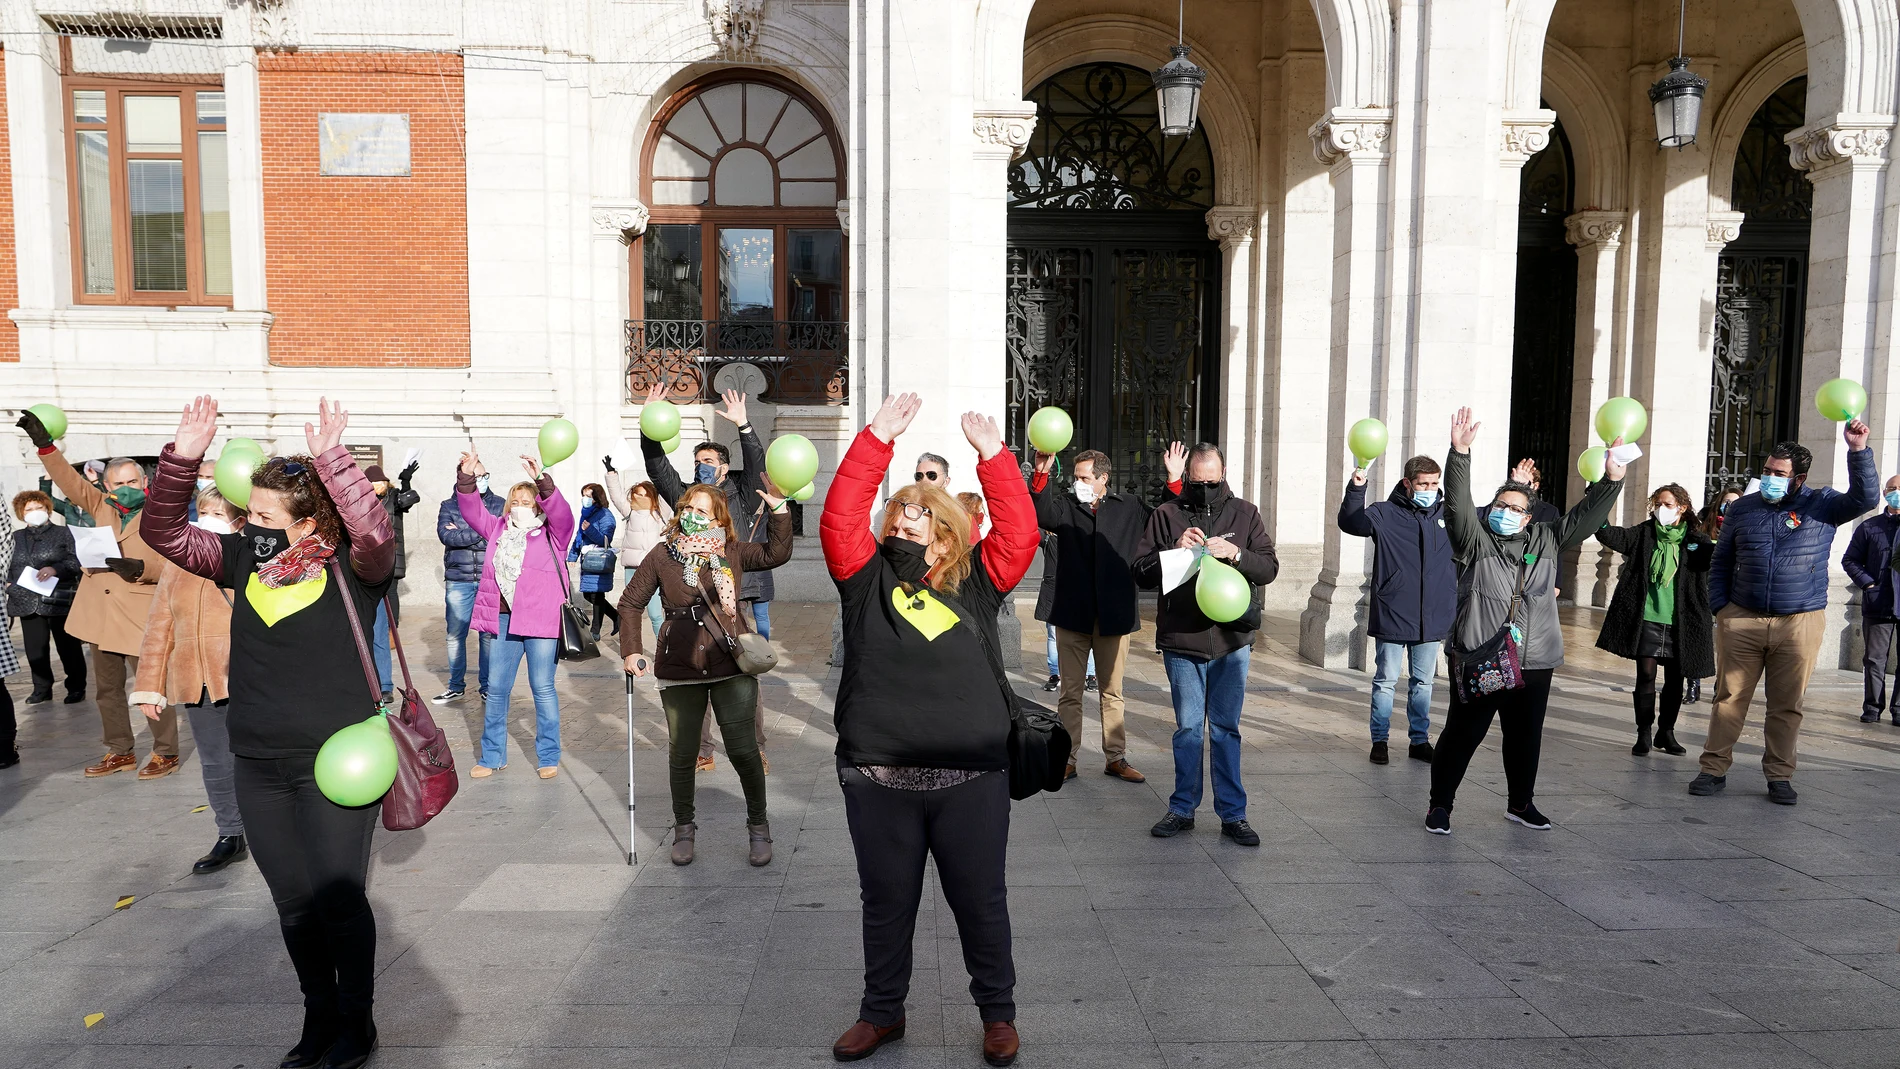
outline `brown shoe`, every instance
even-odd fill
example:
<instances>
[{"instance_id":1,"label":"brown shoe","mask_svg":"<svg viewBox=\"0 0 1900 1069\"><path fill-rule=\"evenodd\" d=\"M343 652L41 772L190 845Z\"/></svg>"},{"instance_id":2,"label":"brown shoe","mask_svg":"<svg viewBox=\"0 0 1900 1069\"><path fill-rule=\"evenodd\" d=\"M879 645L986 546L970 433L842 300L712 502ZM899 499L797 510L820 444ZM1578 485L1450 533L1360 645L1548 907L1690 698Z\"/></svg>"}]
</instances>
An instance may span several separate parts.
<instances>
[{"instance_id":1,"label":"brown shoe","mask_svg":"<svg viewBox=\"0 0 1900 1069\"><path fill-rule=\"evenodd\" d=\"M866 1058L886 1043L901 1039L905 1031L905 1022L902 1018L894 1025L887 1027L878 1027L860 1019L833 1045L832 1051L835 1061L854 1061Z\"/></svg>"},{"instance_id":2,"label":"brown shoe","mask_svg":"<svg viewBox=\"0 0 1900 1069\"><path fill-rule=\"evenodd\" d=\"M714 760L712 756L708 755L697 758L696 767L696 772L710 772L714 770L715 766Z\"/></svg>"},{"instance_id":3,"label":"brown shoe","mask_svg":"<svg viewBox=\"0 0 1900 1069\"><path fill-rule=\"evenodd\" d=\"M149 759L146 765L138 773L138 779L142 781L159 778L170 774L180 765L180 759L176 756L169 756L153 754Z\"/></svg>"},{"instance_id":4,"label":"brown shoe","mask_svg":"<svg viewBox=\"0 0 1900 1069\"><path fill-rule=\"evenodd\" d=\"M84 771L85 776L91 778L103 777L120 771L137 767L136 757L131 754L117 754L107 753L97 765L87 767Z\"/></svg>"},{"instance_id":5,"label":"brown shoe","mask_svg":"<svg viewBox=\"0 0 1900 1069\"><path fill-rule=\"evenodd\" d=\"M1018 1033L1011 1021L987 1022L984 1029L983 1054L988 1065L1001 1067L1012 1065L1017 1056L1020 1044Z\"/></svg>"},{"instance_id":6,"label":"brown shoe","mask_svg":"<svg viewBox=\"0 0 1900 1069\"><path fill-rule=\"evenodd\" d=\"M1064 781L1073 780L1077 775L1077 767L1074 760L1070 760L1066 767L1064 775Z\"/></svg>"},{"instance_id":7,"label":"brown shoe","mask_svg":"<svg viewBox=\"0 0 1900 1069\"><path fill-rule=\"evenodd\" d=\"M1128 782L1137 783L1145 782L1145 775L1136 770L1124 759L1118 759L1107 764L1105 771L1107 775L1121 779Z\"/></svg>"}]
</instances>

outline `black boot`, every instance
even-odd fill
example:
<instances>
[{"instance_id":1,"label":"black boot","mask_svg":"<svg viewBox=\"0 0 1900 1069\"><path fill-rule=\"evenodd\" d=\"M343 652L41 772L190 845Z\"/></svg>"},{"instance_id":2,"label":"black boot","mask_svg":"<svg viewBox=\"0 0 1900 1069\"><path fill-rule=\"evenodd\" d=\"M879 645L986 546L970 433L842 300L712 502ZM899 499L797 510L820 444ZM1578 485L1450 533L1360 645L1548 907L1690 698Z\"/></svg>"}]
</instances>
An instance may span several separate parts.
<instances>
[{"instance_id":1,"label":"black boot","mask_svg":"<svg viewBox=\"0 0 1900 1069\"><path fill-rule=\"evenodd\" d=\"M297 1045L289 1051L281 1062L279 1069L312 1069L323 1064L324 1059L335 1043L339 1032L338 1020L333 1010L325 1009L321 1010L306 1008L305 1020L301 1039Z\"/></svg>"},{"instance_id":2,"label":"black boot","mask_svg":"<svg viewBox=\"0 0 1900 1069\"><path fill-rule=\"evenodd\" d=\"M1686 748L1676 741L1673 730L1679 715L1679 707L1674 707L1665 694L1661 705L1654 742L1655 748L1671 755L1683 755L1687 753Z\"/></svg>"},{"instance_id":3,"label":"black boot","mask_svg":"<svg viewBox=\"0 0 1900 1069\"><path fill-rule=\"evenodd\" d=\"M195 863L192 870L194 874L201 875L216 872L236 861L244 859L248 853L245 838L242 834L234 836L220 836L208 853Z\"/></svg>"},{"instance_id":4,"label":"black boot","mask_svg":"<svg viewBox=\"0 0 1900 1069\"><path fill-rule=\"evenodd\" d=\"M344 1014L341 1033L322 1065L324 1069L359 1069L367 1063L377 1046L377 1032L371 1013L366 1010Z\"/></svg>"},{"instance_id":5,"label":"black boot","mask_svg":"<svg viewBox=\"0 0 1900 1069\"><path fill-rule=\"evenodd\" d=\"M1651 691L1634 693L1633 699L1637 731L1637 739L1631 750L1631 754L1639 756L1646 755L1651 751L1651 733L1655 718L1655 693Z\"/></svg>"}]
</instances>

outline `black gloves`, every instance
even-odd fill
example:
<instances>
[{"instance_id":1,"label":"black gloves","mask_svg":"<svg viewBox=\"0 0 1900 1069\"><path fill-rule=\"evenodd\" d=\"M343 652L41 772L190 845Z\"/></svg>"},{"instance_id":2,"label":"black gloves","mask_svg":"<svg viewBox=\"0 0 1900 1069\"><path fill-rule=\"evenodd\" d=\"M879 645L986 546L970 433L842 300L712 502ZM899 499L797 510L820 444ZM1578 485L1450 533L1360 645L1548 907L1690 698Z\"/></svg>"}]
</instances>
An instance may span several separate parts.
<instances>
[{"instance_id":1,"label":"black gloves","mask_svg":"<svg viewBox=\"0 0 1900 1069\"><path fill-rule=\"evenodd\" d=\"M108 570L128 582L137 582L142 577L145 567L145 561L136 558L114 557L106 559L105 563Z\"/></svg>"},{"instance_id":2,"label":"black gloves","mask_svg":"<svg viewBox=\"0 0 1900 1069\"><path fill-rule=\"evenodd\" d=\"M611 473L616 471L610 455L605 455L602 459L604 470Z\"/></svg>"},{"instance_id":3,"label":"black gloves","mask_svg":"<svg viewBox=\"0 0 1900 1069\"><path fill-rule=\"evenodd\" d=\"M54 441L37 415L28 411L23 411L16 423L27 435L36 448L43 449L53 445Z\"/></svg>"},{"instance_id":4,"label":"black gloves","mask_svg":"<svg viewBox=\"0 0 1900 1069\"><path fill-rule=\"evenodd\" d=\"M419 460L412 462L399 473L399 483L402 490L406 491L411 489L411 482L419 467Z\"/></svg>"}]
</instances>

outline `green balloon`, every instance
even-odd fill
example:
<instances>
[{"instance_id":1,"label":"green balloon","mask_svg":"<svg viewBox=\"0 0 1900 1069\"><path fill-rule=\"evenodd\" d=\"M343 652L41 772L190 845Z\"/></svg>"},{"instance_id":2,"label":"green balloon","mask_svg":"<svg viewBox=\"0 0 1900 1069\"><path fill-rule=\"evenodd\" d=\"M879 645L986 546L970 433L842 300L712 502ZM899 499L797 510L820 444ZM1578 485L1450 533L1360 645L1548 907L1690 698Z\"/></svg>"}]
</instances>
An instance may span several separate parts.
<instances>
[{"instance_id":1,"label":"green balloon","mask_svg":"<svg viewBox=\"0 0 1900 1069\"><path fill-rule=\"evenodd\" d=\"M1607 450L1603 447L1592 447L1583 451L1578 457L1577 470L1587 484L1593 484L1600 481L1604 476Z\"/></svg>"},{"instance_id":2,"label":"green balloon","mask_svg":"<svg viewBox=\"0 0 1900 1069\"><path fill-rule=\"evenodd\" d=\"M214 481L221 495L228 501L239 508L248 508L251 495L253 474L265 463L262 454L239 449L234 452L228 445L215 463Z\"/></svg>"},{"instance_id":3,"label":"green balloon","mask_svg":"<svg viewBox=\"0 0 1900 1069\"><path fill-rule=\"evenodd\" d=\"M1064 410L1053 406L1044 406L1031 415L1028 425L1028 435L1031 445L1040 452L1048 454L1060 453L1073 439L1073 420Z\"/></svg>"},{"instance_id":4,"label":"green balloon","mask_svg":"<svg viewBox=\"0 0 1900 1069\"><path fill-rule=\"evenodd\" d=\"M640 425L643 436L657 442L664 442L679 436L681 419L678 407L671 402L662 400L643 405L640 416Z\"/></svg>"},{"instance_id":5,"label":"green balloon","mask_svg":"<svg viewBox=\"0 0 1900 1069\"><path fill-rule=\"evenodd\" d=\"M815 447L808 438L798 434L788 434L776 438L768 449L766 459L766 472L773 484L781 488L792 487L804 487L811 484L819 469L819 459Z\"/></svg>"},{"instance_id":6,"label":"green balloon","mask_svg":"<svg viewBox=\"0 0 1900 1069\"><path fill-rule=\"evenodd\" d=\"M790 499L796 501L803 502L811 500L815 493L815 483L808 483L807 485L789 495Z\"/></svg>"},{"instance_id":7,"label":"green balloon","mask_svg":"<svg viewBox=\"0 0 1900 1069\"><path fill-rule=\"evenodd\" d=\"M680 447L681 443L680 435L676 434L661 443L662 453L671 454L677 451Z\"/></svg>"},{"instance_id":8,"label":"green balloon","mask_svg":"<svg viewBox=\"0 0 1900 1069\"><path fill-rule=\"evenodd\" d=\"M1594 419L1594 427L1600 439L1607 444L1621 437L1624 443L1631 443L1640 438L1647 428L1647 413L1642 404L1633 398L1625 396L1608 398L1598 410Z\"/></svg>"},{"instance_id":9,"label":"green balloon","mask_svg":"<svg viewBox=\"0 0 1900 1069\"><path fill-rule=\"evenodd\" d=\"M1382 455L1388 445L1389 433L1385 423L1373 417L1355 422L1350 429L1347 438L1350 451L1362 467L1375 458Z\"/></svg>"},{"instance_id":10,"label":"green balloon","mask_svg":"<svg viewBox=\"0 0 1900 1069\"><path fill-rule=\"evenodd\" d=\"M1846 422L1856 418L1866 409L1868 400L1866 392L1860 384L1845 378L1836 378L1823 384L1817 392L1815 399L1816 405L1823 416L1832 422Z\"/></svg>"},{"instance_id":11,"label":"green balloon","mask_svg":"<svg viewBox=\"0 0 1900 1069\"><path fill-rule=\"evenodd\" d=\"M367 720L338 730L321 747L315 761L315 779L321 791L330 801L344 807L362 807L380 800L393 784L398 764L397 750L386 721L380 713Z\"/></svg>"},{"instance_id":12,"label":"green balloon","mask_svg":"<svg viewBox=\"0 0 1900 1069\"><path fill-rule=\"evenodd\" d=\"M556 418L546 422L539 432L538 445L543 467L551 466L573 455L579 444L578 428L565 418Z\"/></svg>"},{"instance_id":13,"label":"green balloon","mask_svg":"<svg viewBox=\"0 0 1900 1069\"><path fill-rule=\"evenodd\" d=\"M237 437L230 440L224 447L221 456L230 454L234 452L250 452L262 457L266 454L260 444L253 439L246 437Z\"/></svg>"},{"instance_id":14,"label":"green balloon","mask_svg":"<svg viewBox=\"0 0 1900 1069\"><path fill-rule=\"evenodd\" d=\"M59 407L45 403L30 405L25 411L32 413L39 419L51 438L57 440L63 437L68 427L67 415Z\"/></svg>"},{"instance_id":15,"label":"green balloon","mask_svg":"<svg viewBox=\"0 0 1900 1069\"><path fill-rule=\"evenodd\" d=\"M1251 591L1249 582L1233 567L1212 557L1203 557L1200 563L1196 580L1195 596L1198 606L1209 619L1219 623L1228 623L1238 619L1247 612L1251 602Z\"/></svg>"}]
</instances>

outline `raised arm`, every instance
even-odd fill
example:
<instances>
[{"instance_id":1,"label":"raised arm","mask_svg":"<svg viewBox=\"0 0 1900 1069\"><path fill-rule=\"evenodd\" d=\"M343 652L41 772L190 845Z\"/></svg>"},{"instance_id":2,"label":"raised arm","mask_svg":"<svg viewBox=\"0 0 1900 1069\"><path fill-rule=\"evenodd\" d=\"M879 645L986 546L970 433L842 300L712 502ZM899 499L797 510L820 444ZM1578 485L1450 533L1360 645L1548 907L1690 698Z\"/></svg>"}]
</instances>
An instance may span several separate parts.
<instances>
[{"instance_id":1,"label":"raised arm","mask_svg":"<svg viewBox=\"0 0 1900 1069\"><path fill-rule=\"evenodd\" d=\"M393 571L395 552L394 530L387 511L346 447L335 443L316 459L317 473L338 511L350 544L350 563L355 575L366 584L382 583Z\"/></svg>"},{"instance_id":2,"label":"raised arm","mask_svg":"<svg viewBox=\"0 0 1900 1069\"><path fill-rule=\"evenodd\" d=\"M610 509L623 520L630 515L630 505L617 469L610 467L606 471L604 481L608 496Z\"/></svg>"},{"instance_id":3,"label":"raised arm","mask_svg":"<svg viewBox=\"0 0 1900 1069\"><path fill-rule=\"evenodd\" d=\"M1827 493L1816 510L1822 521L1838 525L1847 523L1875 508L1879 501L1879 479L1873 451L1865 446L1865 428L1862 424L1861 447L1852 449L1848 453L1849 486L1845 493ZM1856 420L1849 425L1850 444L1852 444L1852 427L1860 423Z\"/></svg>"},{"instance_id":4,"label":"raised arm","mask_svg":"<svg viewBox=\"0 0 1900 1069\"><path fill-rule=\"evenodd\" d=\"M997 451L978 462L977 472L987 506L992 529L978 546L987 573L998 590L1006 594L1015 588L1032 563L1040 541L1037 508L1032 502L1015 455L1009 449L1001 448L999 439Z\"/></svg>"},{"instance_id":5,"label":"raised arm","mask_svg":"<svg viewBox=\"0 0 1900 1069\"><path fill-rule=\"evenodd\" d=\"M575 534L576 520L571 506L558 491L551 476L541 472L536 479L537 496L546 522L549 536L559 543L565 543Z\"/></svg>"},{"instance_id":6,"label":"raised arm","mask_svg":"<svg viewBox=\"0 0 1900 1069\"><path fill-rule=\"evenodd\" d=\"M873 559L877 551L877 542L870 528L870 513L894 452L891 442L879 438L871 427L866 427L855 438L842 459L828 490L820 522L820 539L828 570L834 579L841 580L854 575Z\"/></svg>"},{"instance_id":7,"label":"raised arm","mask_svg":"<svg viewBox=\"0 0 1900 1069\"><path fill-rule=\"evenodd\" d=\"M1366 481L1355 473L1356 478L1348 478L1337 516L1338 527L1343 533L1363 538L1374 536L1375 530L1365 502L1367 487Z\"/></svg>"},{"instance_id":8,"label":"raised arm","mask_svg":"<svg viewBox=\"0 0 1900 1069\"><path fill-rule=\"evenodd\" d=\"M1635 550L1637 542L1637 526L1625 526L1605 525L1594 532L1594 537L1604 546L1616 552L1627 555Z\"/></svg>"},{"instance_id":9,"label":"raised arm","mask_svg":"<svg viewBox=\"0 0 1900 1069\"><path fill-rule=\"evenodd\" d=\"M774 569L786 563L791 557L793 549L793 535L792 518L788 507L781 511L768 511L767 531L768 537L764 543L740 542L729 548L745 571L750 572Z\"/></svg>"},{"instance_id":10,"label":"raised arm","mask_svg":"<svg viewBox=\"0 0 1900 1069\"><path fill-rule=\"evenodd\" d=\"M57 447L49 446L40 450L40 459L48 476L69 502L91 514L99 525L108 527L118 514L110 506L105 495L72 466Z\"/></svg>"},{"instance_id":11,"label":"raised arm","mask_svg":"<svg viewBox=\"0 0 1900 1069\"><path fill-rule=\"evenodd\" d=\"M741 453L745 466L739 477L739 483L744 494L741 498L750 502L752 494L765 488L766 448L756 430L748 423L740 427L739 434ZM785 490L798 488L779 488Z\"/></svg>"},{"instance_id":12,"label":"raised arm","mask_svg":"<svg viewBox=\"0 0 1900 1069\"><path fill-rule=\"evenodd\" d=\"M191 525L187 520L188 508L194 491L201 457L181 455L177 444L168 444L161 453L156 471L148 486L146 501L140 516L140 535L146 544L158 554L191 574L217 581L223 579L224 553L222 539L208 531Z\"/></svg>"},{"instance_id":13,"label":"raised arm","mask_svg":"<svg viewBox=\"0 0 1900 1069\"><path fill-rule=\"evenodd\" d=\"M685 488L681 478L662 449L660 444L642 436L640 442L647 469L648 477L654 483L661 500L675 507Z\"/></svg>"},{"instance_id":14,"label":"raised arm","mask_svg":"<svg viewBox=\"0 0 1900 1069\"><path fill-rule=\"evenodd\" d=\"M1580 545L1591 536L1600 532L1622 490L1622 480L1620 470L1615 477L1607 477L1590 485L1581 501L1555 525L1560 544L1565 550Z\"/></svg>"}]
</instances>

